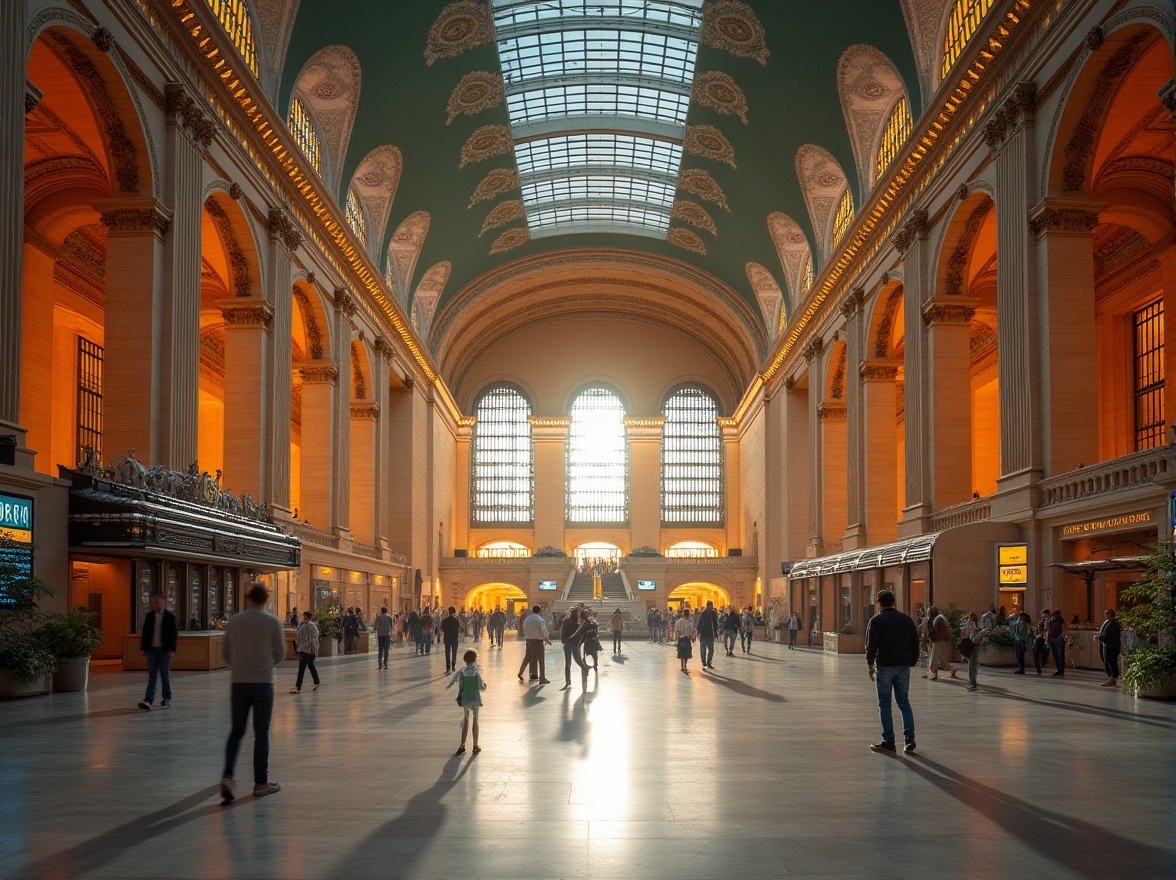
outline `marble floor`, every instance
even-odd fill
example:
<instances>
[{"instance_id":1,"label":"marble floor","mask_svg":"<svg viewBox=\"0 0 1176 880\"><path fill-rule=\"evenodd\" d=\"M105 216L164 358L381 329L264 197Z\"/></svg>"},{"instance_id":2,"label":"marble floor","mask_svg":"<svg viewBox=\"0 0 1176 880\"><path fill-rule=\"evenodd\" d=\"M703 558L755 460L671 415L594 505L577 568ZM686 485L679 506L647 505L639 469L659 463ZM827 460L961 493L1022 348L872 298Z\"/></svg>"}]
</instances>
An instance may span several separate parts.
<instances>
[{"instance_id":1,"label":"marble floor","mask_svg":"<svg viewBox=\"0 0 1176 880\"><path fill-rule=\"evenodd\" d=\"M481 755L455 757L460 717L438 653L420 659L397 647L389 671L377 670L375 654L323 660L321 689L291 696L295 663L280 668L269 777L283 786L275 796L220 805L217 784L228 717L228 673L177 673L173 709L141 712L143 674L95 671L88 692L0 704L0 878L498 878L759 878L788 876L900 878L1176 878L1176 705L1141 701L1099 685L1101 675L1073 671L1063 680L982 669L980 692L966 693L962 681L913 681L918 756L882 756L866 749L879 738L876 709L863 660L757 643L753 655L717 656L715 672L681 674L671 648L631 640L619 656L601 655L600 672L562 692L562 651L548 650L549 685L523 685L515 678L523 645L510 639L502 650L480 646L488 687L482 712ZM239 782L250 777L251 732L238 765Z\"/></svg>"}]
</instances>

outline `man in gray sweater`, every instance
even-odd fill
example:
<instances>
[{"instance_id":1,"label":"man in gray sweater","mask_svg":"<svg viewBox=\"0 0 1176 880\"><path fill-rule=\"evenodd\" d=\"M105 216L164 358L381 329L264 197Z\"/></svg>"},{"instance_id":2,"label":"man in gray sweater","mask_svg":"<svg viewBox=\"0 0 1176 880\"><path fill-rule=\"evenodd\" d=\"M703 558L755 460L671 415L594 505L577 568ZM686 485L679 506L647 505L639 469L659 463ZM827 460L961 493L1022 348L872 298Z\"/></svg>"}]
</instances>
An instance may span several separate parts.
<instances>
[{"instance_id":1,"label":"man in gray sweater","mask_svg":"<svg viewBox=\"0 0 1176 880\"><path fill-rule=\"evenodd\" d=\"M247 596L247 607L245 611L232 616L226 626L222 646L222 653L231 670L231 707L232 727L225 749L225 764L220 785L223 803L228 804L235 798L233 774L240 744L245 732L249 711L253 708L254 746L254 797L261 797L280 791L280 784L268 780L269 731L274 699L274 669L286 656L286 644L280 621L264 609L270 595L264 584L253 582Z\"/></svg>"}]
</instances>

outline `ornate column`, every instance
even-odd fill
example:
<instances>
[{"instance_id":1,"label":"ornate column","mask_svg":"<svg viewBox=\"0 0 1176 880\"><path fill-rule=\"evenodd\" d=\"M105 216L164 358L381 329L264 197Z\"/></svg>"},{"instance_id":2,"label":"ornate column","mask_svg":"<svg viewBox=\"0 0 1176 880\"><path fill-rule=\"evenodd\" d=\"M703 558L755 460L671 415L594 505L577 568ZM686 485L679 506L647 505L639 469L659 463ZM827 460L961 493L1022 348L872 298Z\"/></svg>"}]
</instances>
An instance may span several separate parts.
<instances>
[{"instance_id":1,"label":"ornate column","mask_svg":"<svg viewBox=\"0 0 1176 880\"><path fill-rule=\"evenodd\" d=\"M107 462L135 448L138 460L148 466L158 464L181 466L168 460L170 449L163 444L170 422L169 389L164 385L168 374L164 359L171 351L164 346L170 329L164 293L165 283L164 241L171 223L170 210L153 199L130 198L105 200L94 203L107 230L106 291L103 379L104 411L118 416L103 420L103 453Z\"/></svg>"},{"instance_id":2,"label":"ornate column","mask_svg":"<svg viewBox=\"0 0 1176 880\"><path fill-rule=\"evenodd\" d=\"M340 379L335 396L334 428L333 441L335 448L332 475L332 513L331 530L337 535L345 537L349 530L350 506L350 403L352 396L353 379L351 357L352 320L358 306L349 292L338 288L334 293L335 309L332 317L334 322L332 341Z\"/></svg>"},{"instance_id":3,"label":"ornate column","mask_svg":"<svg viewBox=\"0 0 1176 880\"><path fill-rule=\"evenodd\" d=\"M846 411L846 528L841 540L845 550L868 546L869 540L866 527L865 458L864 416L859 368L863 358L866 344L864 337L866 330L863 312L864 288L858 287L852 290L842 305L841 312L845 319L846 369L844 396Z\"/></svg>"},{"instance_id":4,"label":"ornate column","mask_svg":"<svg viewBox=\"0 0 1176 880\"><path fill-rule=\"evenodd\" d=\"M926 327L926 394L931 498L936 510L966 501L972 496L972 441L970 345L971 323L977 301L972 298L954 296L933 298L924 306L922 320Z\"/></svg>"},{"instance_id":5,"label":"ornate column","mask_svg":"<svg viewBox=\"0 0 1176 880\"><path fill-rule=\"evenodd\" d=\"M377 422L377 444L376 457L374 545L383 550L388 549L389 506L390 500L392 466L391 457L391 434L389 414L390 400L390 366L394 358L393 346L385 336L378 336L374 345L376 353L373 396L383 415Z\"/></svg>"},{"instance_id":6,"label":"ornate column","mask_svg":"<svg viewBox=\"0 0 1176 880\"><path fill-rule=\"evenodd\" d=\"M267 498L279 512L290 509L292 370L291 346L293 311L292 267L295 253L302 243L301 233L293 222L281 209L275 208L268 215L268 269L265 296L272 313L272 342L269 359L270 367L268 384L270 441L268 455Z\"/></svg>"},{"instance_id":7,"label":"ornate column","mask_svg":"<svg viewBox=\"0 0 1176 880\"><path fill-rule=\"evenodd\" d=\"M352 537L357 541L375 545L375 511L376 491L378 486L377 453L381 410L378 402L358 397L350 401L350 454L349 458L350 504L350 528Z\"/></svg>"},{"instance_id":8,"label":"ornate column","mask_svg":"<svg viewBox=\"0 0 1176 880\"><path fill-rule=\"evenodd\" d=\"M1044 476L1057 475L1099 461L1099 419L1097 385L1098 370L1094 272L1093 231L1106 204L1086 200L1046 198L1029 213L1029 226L1036 240L1041 397L1041 451Z\"/></svg>"},{"instance_id":9,"label":"ornate column","mask_svg":"<svg viewBox=\"0 0 1176 880\"><path fill-rule=\"evenodd\" d=\"M665 418L660 416L652 418L625 418L626 434L629 447L629 528L632 547L650 546L660 550L661 518L660 464L661 444Z\"/></svg>"},{"instance_id":10,"label":"ornate column","mask_svg":"<svg viewBox=\"0 0 1176 880\"><path fill-rule=\"evenodd\" d=\"M334 461L337 446L333 441L333 401L339 376L338 368L330 361L302 361L297 366L302 392L301 443L300 517L322 532L331 532L333 494L332 483L336 469Z\"/></svg>"},{"instance_id":11,"label":"ornate column","mask_svg":"<svg viewBox=\"0 0 1176 880\"><path fill-rule=\"evenodd\" d=\"M27 96L26 77L28 2L0 3L0 57L7 59L0 67L0 435L14 435L19 449L26 447L26 429L20 425L21 313L24 234L24 158L25 114L36 106L36 96ZM33 469L32 453L22 453L17 456L17 465Z\"/></svg>"},{"instance_id":12,"label":"ornate column","mask_svg":"<svg viewBox=\"0 0 1176 880\"><path fill-rule=\"evenodd\" d=\"M898 539L898 504L899 488L895 473L897 462L897 376L899 365L894 359L870 358L863 361L860 368L863 457L863 472L861 482L862 505L865 517L867 543L862 546L885 544Z\"/></svg>"},{"instance_id":13,"label":"ornate column","mask_svg":"<svg viewBox=\"0 0 1176 880\"><path fill-rule=\"evenodd\" d=\"M565 500L566 496L566 440L571 421L569 417L548 418L531 416L529 420L534 448L535 478L535 550L546 546L564 549L564 540L566 516Z\"/></svg>"},{"instance_id":14,"label":"ornate column","mask_svg":"<svg viewBox=\"0 0 1176 880\"><path fill-rule=\"evenodd\" d=\"M823 552L827 554L841 551L841 536L846 532L846 490L847 486L846 459L846 431L847 411L843 400L835 399L824 402L818 406L817 414L819 423L822 464L821 487L823 516L821 521Z\"/></svg>"},{"instance_id":15,"label":"ornate column","mask_svg":"<svg viewBox=\"0 0 1176 880\"><path fill-rule=\"evenodd\" d=\"M471 442L476 423L475 417L463 417L458 422L456 429L455 451L456 471L454 475L455 504L454 509L454 546L472 551L477 548L470 547L471 494Z\"/></svg>"},{"instance_id":16,"label":"ornate column","mask_svg":"<svg viewBox=\"0 0 1176 880\"><path fill-rule=\"evenodd\" d=\"M814 558L824 553L823 530L823 478L824 456L819 408L823 395L825 368L822 356L823 341L817 336L804 349L802 353L809 367L808 420L808 442L810 465L808 473L809 481L809 533L805 551L806 558Z\"/></svg>"},{"instance_id":17,"label":"ornate column","mask_svg":"<svg viewBox=\"0 0 1176 880\"><path fill-rule=\"evenodd\" d=\"M742 466L740 450L739 423L735 418L719 417L718 424L722 435L724 452L724 519L726 527L726 539L728 548L737 547L746 547L750 550L744 536L743 528L742 485Z\"/></svg>"},{"instance_id":18,"label":"ornate column","mask_svg":"<svg viewBox=\"0 0 1176 880\"><path fill-rule=\"evenodd\" d=\"M1038 350L1036 283L1027 216L1033 201L1033 181L1035 89L1032 83L1020 83L986 127L985 138L993 158L997 233L997 287L1001 461L1000 489L1020 488L1035 483L1041 476L1040 438L1036 409L1041 398Z\"/></svg>"},{"instance_id":19,"label":"ornate column","mask_svg":"<svg viewBox=\"0 0 1176 880\"><path fill-rule=\"evenodd\" d=\"M899 536L906 537L918 535L930 530L932 506L929 457L924 397L927 374L926 369L924 327L922 316L924 301L932 293L932 282L929 273L930 260L927 211L917 210L912 212L896 237L896 246L904 261L903 273L904 295L903 301L905 336L904 343L904 454L905 494L902 517L898 527Z\"/></svg>"},{"instance_id":20,"label":"ornate column","mask_svg":"<svg viewBox=\"0 0 1176 880\"><path fill-rule=\"evenodd\" d=\"M238 297L217 302L225 322L224 391L224 485L237 494L247 493L255 499L264 499L268 493L269 424L271 415L266 386L269 371L273 309L260 297Z\"/></svg>"}]
</instances>

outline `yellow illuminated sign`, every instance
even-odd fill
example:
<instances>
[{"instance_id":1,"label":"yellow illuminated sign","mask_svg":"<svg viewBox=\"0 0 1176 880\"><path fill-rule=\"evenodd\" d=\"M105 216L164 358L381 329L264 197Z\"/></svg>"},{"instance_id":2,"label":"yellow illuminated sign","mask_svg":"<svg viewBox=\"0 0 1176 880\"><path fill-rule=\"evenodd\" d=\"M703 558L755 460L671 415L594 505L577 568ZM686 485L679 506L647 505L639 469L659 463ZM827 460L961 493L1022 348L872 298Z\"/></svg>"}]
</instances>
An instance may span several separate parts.
<instances>
[{"instance_id":1,"label":"yellow illuminated sign","mask_svg":"<svg viewBox=\"0 0 1176 880\"><path fill-rule=\"evenodd\" d=\"M1001 564L999 568L999 582L1002 586L1007 585L1027 585L1028 566L1023 564L1019 565L1005 565Z\"/></svg>"},{"instance_id":2,"label":"yellow illuminated sign","mask_svg":"<svg viewBox=\"0 0 1176 880\"><path fill-rule=\"evenodd\" d=\"M1017 545L1003 545L999 547L999 562L1001 566L1010 566L1025 565L1027 562L1027 545L1023 544Z\"/></svg>"},{"instance_id":3,"label":"yellow illuminated sign","mask_svg":"<svg viewBox=\"0 0 1176 880\"><path fill-rule=\"evenodd\" d=\"M1153 522L1153 516L1151 511L1144 511L1136 513L1062 526L1062 537L1069 537L1077 535L1098 532L1129 525L1145 525Z\"/></svg>"}]
</instances>

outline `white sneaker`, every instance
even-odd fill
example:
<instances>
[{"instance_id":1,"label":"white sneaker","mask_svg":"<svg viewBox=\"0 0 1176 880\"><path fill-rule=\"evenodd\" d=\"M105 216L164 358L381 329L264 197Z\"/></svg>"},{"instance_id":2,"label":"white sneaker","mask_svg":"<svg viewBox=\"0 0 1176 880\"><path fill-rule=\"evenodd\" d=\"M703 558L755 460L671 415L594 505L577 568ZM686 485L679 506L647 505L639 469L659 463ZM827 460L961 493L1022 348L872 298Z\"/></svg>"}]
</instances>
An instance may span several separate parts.
<instances>
[{"instance_id":1,"label":"white sneaker","mask_svg":"<svg viewBox=\"0 0 1176 880\"><path fill-rule=\"evenodd\" d=\"M300 688L295 687L290 689L289 693L294 694L300 694Z\"/></svg>"},{"instance_id":2,"label":"white sneaker","mask_svg":"<svg viewBox=\"0 0 1176 880\"><path fill-rule=\"evenodd\" d=\"M256 798L263 797L280 791L280 784L275 782L261 784L255 784L252 795Z\"/></svg>"},{"instance_id":3,"label":"white sneaker","mask_svg":"<svg viewBox=\"0 0 1176 880\"><path fill-rule=\"evenodd\" d=\"M233 777L223 776L220 782L220 790L223 803L227 804L231 802L235 799L235 795L233 787Z\"/></svg>"}]
</instances>

